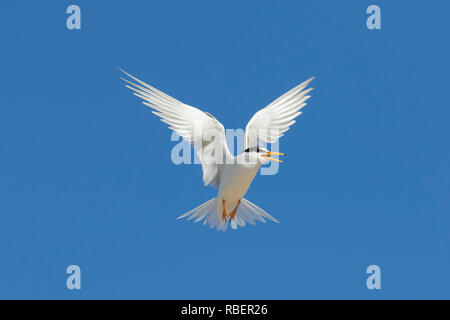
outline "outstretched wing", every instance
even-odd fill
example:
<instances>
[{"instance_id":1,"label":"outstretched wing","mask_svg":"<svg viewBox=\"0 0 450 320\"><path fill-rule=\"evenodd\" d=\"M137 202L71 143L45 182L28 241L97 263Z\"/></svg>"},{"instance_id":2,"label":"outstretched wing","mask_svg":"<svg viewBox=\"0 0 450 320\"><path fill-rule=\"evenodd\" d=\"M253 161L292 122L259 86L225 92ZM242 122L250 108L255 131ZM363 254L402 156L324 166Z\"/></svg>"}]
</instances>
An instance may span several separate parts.
<instances>
[{"instance_id":1,"label":"outstretched wing","mask_svg":"<svg viewBox=\"0 0 450 320\"><path fill-rule=\"evenodd\" d=\"M251 118L246 127L244 141L244 150L250 147L258 145L258 141L262 141L268 143L274 143L297 121L293 120L303 112L299 111L306 105L306 101L311 97L307 95L313 88L305 89L314 78L314 76L284 94L264 108L260 110Z\"/></svg>"},{"instance_id":2,"label":"outstretched wing","mask_svg":"<svg viewBox=\"0 0 450 320\"><path fill-rule=\"evenodd\" d=\"M174 131L185 140L191 143L202 163L203 175L203 180L205 185L218 186L223 165L231 155L226 144L225 130L222 124L210 114L183 103L156 89L122 70L120 70L135 82L122 78L120 78L128 83L127 87L134 91L135 95L143 99L144 104L155 110L151 112L162 118L160 120L168 124L170 129Z\"/></svg>"}]
</instances>

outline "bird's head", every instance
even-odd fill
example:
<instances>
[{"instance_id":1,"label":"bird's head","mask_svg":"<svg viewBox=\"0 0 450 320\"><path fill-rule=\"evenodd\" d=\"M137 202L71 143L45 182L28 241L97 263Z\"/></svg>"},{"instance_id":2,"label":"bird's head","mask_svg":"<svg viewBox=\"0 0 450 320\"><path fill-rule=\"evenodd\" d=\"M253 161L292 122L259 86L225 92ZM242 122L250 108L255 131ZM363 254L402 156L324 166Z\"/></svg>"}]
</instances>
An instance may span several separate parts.
<instances>
[{"instance_id":1,"label":"bird's head","mask_svg":"<svg viewBox=\"0 0 450 320\"><path fill-rule=\"evenodd\" d=\"M288 154L276 152L271 152L265 148L263 147L256 146L254 147L250 147L244 150L244 151L250 160L255 160L259 163L262 164L268 161L272 161L283 162L283 161L270 157L273 155L281 155L285 156Z\"/></svg>"}]
</instances>

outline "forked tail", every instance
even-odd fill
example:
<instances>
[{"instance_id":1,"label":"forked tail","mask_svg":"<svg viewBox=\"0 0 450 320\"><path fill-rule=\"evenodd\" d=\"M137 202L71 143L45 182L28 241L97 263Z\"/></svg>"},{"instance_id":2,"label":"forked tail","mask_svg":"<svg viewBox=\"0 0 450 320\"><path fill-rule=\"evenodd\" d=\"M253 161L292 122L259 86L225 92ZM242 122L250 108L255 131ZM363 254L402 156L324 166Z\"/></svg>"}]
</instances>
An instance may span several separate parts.
<instances>
[{"instance_id":1,"label":"forked tail","mask_svg":"<svg viewBox=\"0 0 450 320\"><path fill-rule=\"evenodd\" d=\"M267 221L263 218L266 218L273 221L279 223L277 220L262 209L246 199L242 198L234 219L232 220L228 217L226 221L222 220L217 211L217 198L213 198L199 206L177 218L178 219L187 218L188 221L194 219L194 223L199 222L203 220L203 225L208 225L212 228L216 227L217 230L226 231L229 223L233 229L237 229L237 226L244 227L247 222L255 226L256 220L264 223Z\"/></svg>"}]
</instances>

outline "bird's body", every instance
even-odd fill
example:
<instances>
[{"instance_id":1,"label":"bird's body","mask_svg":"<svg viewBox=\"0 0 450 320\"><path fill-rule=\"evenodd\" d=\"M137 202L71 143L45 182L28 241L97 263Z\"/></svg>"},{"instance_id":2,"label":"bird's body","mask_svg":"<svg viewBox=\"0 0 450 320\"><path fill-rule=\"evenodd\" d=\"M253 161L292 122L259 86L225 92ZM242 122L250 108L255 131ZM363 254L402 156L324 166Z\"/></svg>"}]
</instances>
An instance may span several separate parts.
<instances>
[{"instance_id":1,"label":"bird's body","mask_svg":"<svg viewBox=\"0 0 450 320\"><path fill-rule=\"evenodd\" d=\"M198 222L203 220L204 224L225 231L229 223L234 230L239 226L243 227L246 223L255 224L255 220L265 222L264 218L279 222L262 209L244 198L245 195L262 164L268 161L281 161L270 156L275 155L286 155L278 152L272 152L260 146L258 142L274 143L284 134L294 122L296 117L301 114L300 109L306 105L306 100L311 96L305 95L313 89L304 89L311 82L313 77L292 89L255 114L246 126L244 141L244 152L235 157L229 151L226 143L224 126L214 116L179 101L156 89L123 71L127 75L136 82L124 79L128 83L127 87L134 91L134 94L143 99L145 104L154 109L153 113L160 117L173 130L193 145L201 161L203 173L203 180L205 185L210 185L218 189L217 196L179 217Z\"/></svg>"},{"instance_id":2,"label":"bird's body","mask_svg":"<svg viewBox=\"0 0 450 320\"><path fill-rule=\"evenodd\" d=\"M260 168L261 164L257 163L240 163L236 161L237 163L225 165L219 186L217 198L224 200L225 206L225 211L228 217L236 206L241 198L243 198ZM217 213L220 215L223 211L223 204L219 201L217 209ZM245 155L241 154L235 158L238 160Z\"/></svg>"}]
</instances>

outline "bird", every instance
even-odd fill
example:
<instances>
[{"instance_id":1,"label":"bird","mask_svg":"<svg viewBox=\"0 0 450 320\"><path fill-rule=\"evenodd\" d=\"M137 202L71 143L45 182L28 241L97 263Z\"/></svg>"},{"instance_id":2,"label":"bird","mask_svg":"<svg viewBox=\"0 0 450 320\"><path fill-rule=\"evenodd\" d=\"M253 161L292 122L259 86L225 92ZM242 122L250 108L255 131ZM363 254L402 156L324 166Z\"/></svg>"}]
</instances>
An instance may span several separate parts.
<instances>
[{"instance_id":1,"label":"bird","mask_svg":"<svg viewBox=\"0 0 450 320\"><path fill-rule=\"evenodd\" d=\"M311 97L308 93L312 91L313 87L307 88L314 78L312 77L291 89L265 107L256 112L246 126L244 136L244 151L236 156L232 155L227 146L224 126L211 114L186 104L151 86L119 68L123 74L120 78L125 81L125 86L132 90L133 94L142 99L144 104L153 109L152 113L156 115L183 139L191 144L201 161L204 185L213 187L217 189L217 196L182 215L177 218L191 220L199 222L221 231L226 231L229 224L233 230L248 224L256 225L255 221L266 222L265 218L279 224L279 221L262 209L248 200L244 198L261 165L273 161L284 162L273 155L285 157L286 153L272 152L259 144L264 143L275 143L296 122L296 118L302 113L301 109L306 105L306 101Z\"/></svg>"}]
</instances>

